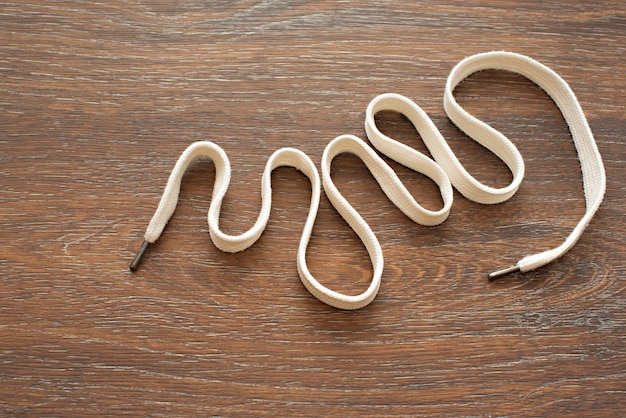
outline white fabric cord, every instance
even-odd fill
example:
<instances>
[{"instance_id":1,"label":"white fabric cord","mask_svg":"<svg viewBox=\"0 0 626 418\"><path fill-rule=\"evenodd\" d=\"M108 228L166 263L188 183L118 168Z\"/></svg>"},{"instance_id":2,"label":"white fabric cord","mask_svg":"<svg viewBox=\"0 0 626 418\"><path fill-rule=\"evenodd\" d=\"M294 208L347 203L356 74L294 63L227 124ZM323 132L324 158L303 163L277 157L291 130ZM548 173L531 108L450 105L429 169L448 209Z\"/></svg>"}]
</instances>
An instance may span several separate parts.
<instances>
[{"instance_id":1,"label":"white fabric cord","mask_svg":"<svg viewBox=\"0 0 626 418\"><path fill-rule=\"evenodd\" d=\"M365 130L373 146L387 156L433 180L439 187L444 206L436 211L427 210L417 203L387 163L362 140L352 135L341 135L329 143L323 154L321 163L323 187L331 203L361 239L370 256L373 272L371 283L363 293L353 296L333 291L314 278L307 267L306 252L320 202L320 180L318 172L310 158L300 151L292 148L280 148L268 160L262 178L261 209L255 224L245 233L235 236L222 232L219 227L220 208L230 181L230 163L224 151L214 143L206 141L194 143L181 155L170 176L161 200L144 236L145 241L130 267L134 272L149 245L158 239L176 208L181 181L186 168L198 158L209 158L215 163L216 173L213 195L208 213L209 232L216 246L225 252L236 252L244 250L256 242L267 225L271 209L271 171L280 166L293 167L301 171L310 179L312 190L311 203L298 248L297 267L302 283L318 299L332 306L343 309L358 309L367 305L375 298L380 286L384 263L381 245L368 224L340 193L331 177L332 160L339 154L352 153L363 161L389 199L405 214L415 222L430 226L438 225L447 219L453 202L452 186L469 199L486 204L500 203L511 197L518 189L524 174L524 162L517 148L501 133L467 113L454 99L453 89L468 76L480 70L497 69L512 71L523 75L542 87L555 101L570 128L581 163L587 211L574 230L559 247L523 258L512 267L490 274L492 279L514 271L527 271L543 266L564 254L575 244L597 210L603 198L606 182L602 161L586 119L574 94L565 81L547 67L525 56L506 52L491 52L470 57L462 61L452 70L445 87L444 107L450 119L473 139L491 151L507 165L513 174L512 182L504 188L493 188L479 182L466 171L432 121L420 107L408 98L397 94L384 94L375 98L366 109ZM383 134L376 126L375 114L384 110L392 110L405 115L415 127L435 160Z\"/></svg>"},{"instance_id":2,"label":"white fabric cord","mask_svg":"<svg viewBox=\"0 0 626 418\"><path fill-rule=\"evenodd\" d=\"M441 223L447 219L452 203L452 190L449 180L440 168L431 159L421 160L421 164L405 164L410 168L421 172L435 181L439 186L444 202L444 207L438 211L431 211L424 208L417 203L394 172L384 160L373 151L364 141L353 135L343 135L336 138L328 144L323 154L321 165L324 190L331 203L360 238L368 251L373 267L373 275L369 288L363 293L357 296L347 296L334 292L329 289L317 289L318 292L311 291L319 299L333 306L345 309L357 309L370 303L377 294L381 280L383 268L383 256L381 246L373 232L367 223L342 195L334 183L331 176L331 167L333 159L338 155L344 153L350 153L355 155L363 161L389 199L404 213L417 223L433 226ZM303 282L311 290L307 282L315 282L313 278L304 278L300 275Z\"/></svg>"}]
</instances>

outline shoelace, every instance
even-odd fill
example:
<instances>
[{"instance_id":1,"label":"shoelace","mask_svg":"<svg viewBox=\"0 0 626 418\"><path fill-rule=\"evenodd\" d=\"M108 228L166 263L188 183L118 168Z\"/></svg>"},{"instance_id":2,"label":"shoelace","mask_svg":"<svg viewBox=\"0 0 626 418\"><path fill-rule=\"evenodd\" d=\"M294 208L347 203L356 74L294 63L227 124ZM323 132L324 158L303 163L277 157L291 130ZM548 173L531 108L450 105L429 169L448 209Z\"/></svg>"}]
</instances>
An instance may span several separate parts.
<instances>
[{"instance_id":1,"label":"shoelace","mask_svg":"<svg viewBox=\"0 0 626 418\"><path fill-rule=\"evenodd\" d=\"M262 177L261 210L253 227L241 235L228 235L219 229L219 219L221 204L229 186L231 170L228 156L218 145L208 141L196 142L187 148L177 162L168 180L164 193L144 235L144 242L130 266L134 272L150 244L158 239L176 208L181 181L186 168L198 158L209 158L214 162L216 173L213 194L208 213L209 232L216 246L225 252L236 252L244 250L256 242L266 227L271 209L271 171L280 166L293 167L303 172L310 179L312 190L311 203L298 248L297 267L301 281L310 292L321 301L340 309L358 309L367 305L375 298L380 286L384 263L381 245L368 224L336 188L331 176L331 165L334 158L341 153L352 153L363 161L389 199L412 220L423 225L438 225L447 219L453 202L452 185L467 198L480 203L493 204L507 200L517 191L524 175L524 162L517 148L503 134L466 112L455 100L453 92L458 84L475 72L488 69L505 70L521 74L543 88L558 106L571 132L581 165L586 205L586 213L563 243L556 248L522 258L513 266L490 274L489 279L495 279L512 272L533 270L553 261L573 247L596 212L604 196L606 181L603 163L587 121L576 97L567 83L551 69L524 55L506 52L490 52L469 57L455 66L447 80L444 96L444 108L449 118L466 134L492 152L507 165L513 176L511 183L501 188L486 186L470 175L459 161L435 125L425 112L411 100L398 94L383 94L373 99L366 110L365 130L372 145L383 154L432 179L439 187L444 206L438 211L427 210L417 203L388 164L360 138L352 135L341 135L330 142L323 153L321 165L323 187L331 203L364 243L372 262L373 274L368 288L360 294L352 296L333 291L316 280L307 267L306 252L318 210L320 198L320 177L314 164L306 154L294 148L280 148L268 160ZM434 160L410 147L384 135L377 127L373 116L383 110L397 111L407 117L421 136Z\"/></svg>"}]
</instances>

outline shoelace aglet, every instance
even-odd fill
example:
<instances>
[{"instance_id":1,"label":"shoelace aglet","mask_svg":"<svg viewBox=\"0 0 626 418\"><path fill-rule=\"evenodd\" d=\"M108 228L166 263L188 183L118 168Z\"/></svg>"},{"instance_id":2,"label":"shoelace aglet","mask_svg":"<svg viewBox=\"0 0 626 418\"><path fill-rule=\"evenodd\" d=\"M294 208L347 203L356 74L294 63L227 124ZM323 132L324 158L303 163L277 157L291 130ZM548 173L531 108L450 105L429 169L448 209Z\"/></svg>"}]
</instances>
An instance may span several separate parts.
<instances>
[{"instance_id":1,"label":"shoelace aglet","mask_svg":"<svg viewBox=\"0 0 626 418\"><path fill-rule=\"evenodd\" d=\"M142 258L150 245L149 241L144 241L134 258L129 267L129 268L131 272L135 272L137 269L140 263Z\"/></svg>"},{"instance_id":2,"label":"shoelace aglet","mask_svg":"<svg viewBox=\"0 0 626 418\"><path fill-rule=\"evenodd\" d=\"M518 272L520 271L520 267L516 265L514 265L507 268L496 271L488 274L488 277L490 281L496 280L506 275Z\"/></svg>"}]
</instances>

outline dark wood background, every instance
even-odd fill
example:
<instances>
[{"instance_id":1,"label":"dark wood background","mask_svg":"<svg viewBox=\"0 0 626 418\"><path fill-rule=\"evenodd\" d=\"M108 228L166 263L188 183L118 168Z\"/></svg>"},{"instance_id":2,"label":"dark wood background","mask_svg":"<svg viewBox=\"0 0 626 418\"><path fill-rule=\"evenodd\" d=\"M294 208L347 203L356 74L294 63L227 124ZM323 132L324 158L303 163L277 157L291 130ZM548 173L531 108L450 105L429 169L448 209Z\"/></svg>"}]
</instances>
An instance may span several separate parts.
<instances>
[{"instance_id":1,"label":"dark wood background","mask_svg":"<svg viewBox=\"0 0 626 418\"><path fill-rule=\"evenodd\" d=\"M439 416L620 416L626 406L626 260L625 229L626 5L621 1L515 2L451 1L440 3L401 1L102 1L27 1L0 5L0 415L309 416L406 415ZM260 174L269 155L281 146L297 146L319 164L325 145L340 133L364 136L363 121L366 104L379 93L396 92L415 99L431 117L471 172L490 185L505 185L510 176L502 164L454 128L442 109L443 84L454 65L469 54L505 49L526 54L557 70L578 95L608 169L608 189L604 203L577 246L557 262L533 272L488 283L486 273L561 242L584 213L581 173L568 129L551 99L531 82L516 75L490 70L473 76L457 89L456 98L476 115L511 137L527 162L527 175L519 193L503 205L483 206L456 194L451 218L437 228L415 225L388 201L358 158L341 155L332 167L337 184L372 227L382 244L386 262L381 289L373 304L354 312L336 310L313 298L299 281L294 256L311 195L307 178L284 167L274 172L275 201L267 231L251 249L237 254L223 254L212 245L205 222L215 170L210 162L194 164L185 176L178 211L135 275L127 270L177 157L194 140L213 140L227 151L235 171L220 220L226 233L241 233L251 226L260 206ZM361 292L370 280L370 264L362 245L324 197L307 257L313 272L325 284L348 293ZM434 185L418 174L391 163L419 201L434 209L441 204ZM379 115L383 131L417 148L425 149L410 124L395 114Z\"/></svg>"}]
</instances>

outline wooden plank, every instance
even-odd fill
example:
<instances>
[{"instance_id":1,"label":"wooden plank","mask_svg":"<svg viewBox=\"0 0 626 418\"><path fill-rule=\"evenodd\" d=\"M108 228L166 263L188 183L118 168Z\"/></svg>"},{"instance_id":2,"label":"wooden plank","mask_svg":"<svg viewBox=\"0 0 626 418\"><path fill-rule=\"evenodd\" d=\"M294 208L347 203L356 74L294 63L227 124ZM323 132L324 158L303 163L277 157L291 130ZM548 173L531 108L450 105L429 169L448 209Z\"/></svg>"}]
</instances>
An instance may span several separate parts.
<instances>
[{"instance_id":1,"label":"wooden plank","mask_svg":"<svg viewBox=\"0 0 626 418\"><path fill-rule=\"evenodd\" d=\"M507 416L619 416L626 406L625 199L625 69L626 8L622 2L478 2L280 2L114 1L95 3L29 1L0 4L0 410L2 415L100 415ZM316 301L299 282L294 258L311 193L307 178L284 167L273 173L274 203L268 229L254 247L237 254L223 254L212 245L205 222L215 170L209 161L193 165L185 176L178 211L135 275L127 270L177 157L194 140L213 140L225 149L235 170L220 221L225 232L241 233L251 226L259 209L261 172L270 153L283 146L297 146L319 164L324 147L335 135L350 133L364 137L363 116L370 99L383 92L398 92L416 100L429 114L472 175L492 185L505 185L511 175L494 157L468 139L448 121L441 105L444 83L453 65L468 55L493 50L511 50L529 55L558 71L578 95L603 155L609 181L605 202L576 247L559 261L540 270L489 283L485 273L511 264L524 255L559 244L585 212L580 171L571 138L558 109L544 92L522 77L492 70L475 75L458 87L456 97L468 110L511 137L525 158L528 174L517 196L505 203L488 207L468 201L456 192L452 216L437 228L413 224L388 201L358 158L341 155L333 166L333 179L376 232L387 260L380 294L370 306L355 312L340 311ZM359 240L323 196L308 256L311 270L324 284L350 294L364 289L371 277L368 256ZM421 176L390 161L419 202L432 209L441 204L435 185ZM385 133L421 150L426 150L409 123L392 113L382 113L378 119Z\"/></svg>"}]
</instances>

